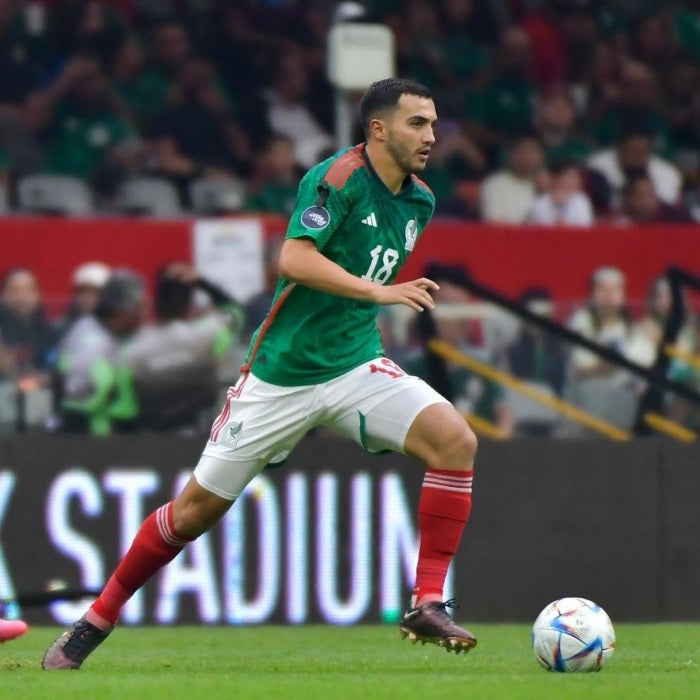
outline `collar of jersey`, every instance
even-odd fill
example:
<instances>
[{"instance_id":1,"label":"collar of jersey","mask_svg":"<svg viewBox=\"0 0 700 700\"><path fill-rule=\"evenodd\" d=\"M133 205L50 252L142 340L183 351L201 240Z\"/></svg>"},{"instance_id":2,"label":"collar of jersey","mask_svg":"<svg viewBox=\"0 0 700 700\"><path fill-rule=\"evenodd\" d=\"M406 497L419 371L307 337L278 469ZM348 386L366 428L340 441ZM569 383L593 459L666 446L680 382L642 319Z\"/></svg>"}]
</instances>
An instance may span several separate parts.
<instances>
[{"instance_id":1,"label":"collar of jersey","mask_svg":"<svg viewBox=\"0 0 700 700\"><path fill-rule=\"evenodd\" d=\"M401 198L406 196L413 191L415 184L410 174L406 176L403 187L399 192L395 194L391 192L383 181L376 172L370 160L366 150L366 144L362 143L362 154L364 158L368 172L370 173L370 177L374 179L378 184L383 195L390 198Z\"/></svg>"}]
</instances>

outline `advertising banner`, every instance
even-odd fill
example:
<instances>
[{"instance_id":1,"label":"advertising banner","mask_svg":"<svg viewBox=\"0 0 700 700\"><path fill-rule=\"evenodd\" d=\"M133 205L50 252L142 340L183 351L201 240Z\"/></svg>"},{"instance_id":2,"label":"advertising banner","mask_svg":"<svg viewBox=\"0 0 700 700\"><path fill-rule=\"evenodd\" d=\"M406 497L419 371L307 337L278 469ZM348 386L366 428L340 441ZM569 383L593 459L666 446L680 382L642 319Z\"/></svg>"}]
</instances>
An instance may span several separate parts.
<instances>
[{"instance_id":1,"label":"advertising banner","mask_svg":"<svg viewBox=\"0 0 700 700\"><path fill-rule=\"evenodd\" d=\"M596 600L616 620L700 619L697 589L700 579L700 553L696 534L700 530L698 448L649 439L617 444L593 440L519 440L482 444L478 453L472 516L447 582L446 597L458 597L460 621L531 621L550 600L570 595ZM421 465L405 455L370 456L350 441L316 432L304 439L283 467L262 472L218 525L189 546L126 605L123 624L349 624L395 622L409 601L419 543L416 510L422 479ZM0 600L25 600L22 612L29 622L68 624L85 612L91 597L36 604L47 591L100 589L131 542L144 517L178 493L196 464L204 440L154 435L95 439L36 433L0 441Z\"/></svg>"},{"instance_id":2,"label":"advertising banner","mask_svg":"<svg viewBox=\"0 0 700 700\"><path fill-rule=\"evenodd\" d=\"M216 528L196 540L126 606L122 620L128 624L218 623L231 624L323 622L341 624L397 619L409 598L414 575L418 541L415 511L421 480L419 468L404 456L370 458L350 442L308 439L284 468L262 472ZM10 449L15 453L0 462L0 599L11 599L18 594L60 589L99 589L131 542L143 518L162 503L176 496L188 478L203 443L199 440L144 438L79 441L40 437L37 445L19 439ZM83 612L90 599L54 603L47 609L27 609L27 616L38 621L68 624Z\"/></svg>"}]
</instances>

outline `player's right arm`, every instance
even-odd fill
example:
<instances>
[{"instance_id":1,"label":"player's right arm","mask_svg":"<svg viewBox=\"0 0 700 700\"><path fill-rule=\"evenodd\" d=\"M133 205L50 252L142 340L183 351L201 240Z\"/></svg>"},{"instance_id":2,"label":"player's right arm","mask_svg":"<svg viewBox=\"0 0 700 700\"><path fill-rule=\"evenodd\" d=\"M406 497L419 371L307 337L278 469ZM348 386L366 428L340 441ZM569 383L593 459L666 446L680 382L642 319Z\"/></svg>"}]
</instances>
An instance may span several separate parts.
<instances>
[{"instance_id":1,"label":"player's right arm","mask_svg":"<svg viewBox=\"0 0 700 700\"><path fill-rule=\"evenodd\" d=\"M284 278L319 291L351 299L371 302L382 305L403 304L417 311L434 308L434 303L430 291L436 290L438 286L433 280L421 278L408 282L385 286L353 275L325 256L317 249L315 241L311 238L304 238L287 238L283 243L279 257L278 272Z\"/></svg>"}]
</instances>

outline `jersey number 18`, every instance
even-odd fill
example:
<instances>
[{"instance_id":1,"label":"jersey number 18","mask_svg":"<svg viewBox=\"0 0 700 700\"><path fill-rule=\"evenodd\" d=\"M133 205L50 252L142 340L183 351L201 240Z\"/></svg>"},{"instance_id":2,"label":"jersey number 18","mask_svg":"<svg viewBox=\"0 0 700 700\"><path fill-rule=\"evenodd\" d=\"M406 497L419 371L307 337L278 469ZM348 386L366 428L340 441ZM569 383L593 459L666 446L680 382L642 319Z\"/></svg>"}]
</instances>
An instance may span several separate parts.
<instances>
[{"instance_id":1,"label":"jersey number 18","mask_svg":"<svg viewBox=\"0 0 700 700\"><path fill-rule=\"evenodd\" d=\"M391 276L394 268L399 260L399 254L396 250L389 248L385 249L382 256L383 245L377 245L370 253L371 261L370 265L366 273L361 278L367 280L380 284L385 284ZM381 257L382 266L377 269Z\"/></svg>"}]
</instances>

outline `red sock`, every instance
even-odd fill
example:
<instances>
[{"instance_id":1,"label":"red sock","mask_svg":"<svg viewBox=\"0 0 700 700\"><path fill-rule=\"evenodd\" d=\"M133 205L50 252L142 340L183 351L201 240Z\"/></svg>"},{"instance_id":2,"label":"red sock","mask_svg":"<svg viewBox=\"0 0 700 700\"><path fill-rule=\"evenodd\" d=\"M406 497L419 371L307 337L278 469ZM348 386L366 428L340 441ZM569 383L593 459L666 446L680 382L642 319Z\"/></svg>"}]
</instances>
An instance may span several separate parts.
<instances>
[{"instance_id":1,"label":"red sock","mask_svg":"<svg viewBox=\"0 0 700 700\"><path fill-rule=\"evenodd\" d=\"M101 594L93 604L87 614L88 621L104 628L115 624L124 605L135 592L140 588L158 571L172 560L193 538L180 535L174 529L172 515L172 501L149 515L143 523L128 551L105 586Z\"/></svg>"},{"instance_id":2,"label":"red sock","mask_svg":"<svg viewBox=\"0 0 700 700\"><path fill-rule=\"evenodd\" d=\"M473 471L462 471L427 469L421 492L418 509L418 522L420 537L420 542L413 607L420 605L421 600L426 598L442 600L444 583L449 565L458 547L464 527L470 515Z\"/></svg>"}]
</instances>

